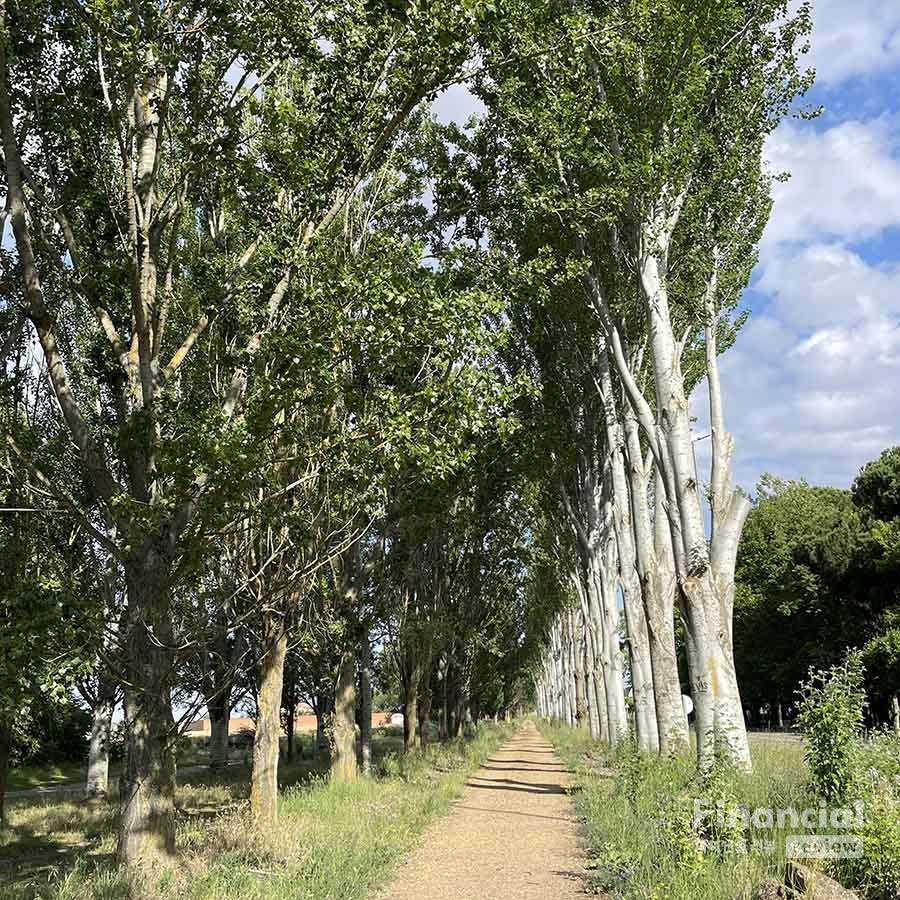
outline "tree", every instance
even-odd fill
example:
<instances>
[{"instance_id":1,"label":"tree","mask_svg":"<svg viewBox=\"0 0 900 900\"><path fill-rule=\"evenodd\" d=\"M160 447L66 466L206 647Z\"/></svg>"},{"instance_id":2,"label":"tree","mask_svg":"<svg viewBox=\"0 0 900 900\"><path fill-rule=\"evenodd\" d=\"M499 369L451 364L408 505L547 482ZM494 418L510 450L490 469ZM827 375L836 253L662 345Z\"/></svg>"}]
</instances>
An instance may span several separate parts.
<instances>
[{"instance_id":1,"label":"tree","mask_svg":"<svg viewBox=\"0 0 900 900\"><path fill-rule=\"evenodd\" d=\"M384 157L415 107L447 80L465 54L481 7L427 7L411 17L389 5L287 3L276 11L230 5L215 11L185 4L54 8L36 1L3 16L0 58L0 125L21 308L37 335L61 415L102 513L91 535L121 562L128 593L128 617L124 624L128 766L123 782L119 857L138 870L170 860L174 850L174 736L170 702L176 636L172 628L173 590L207 515L220 515L222 500L240 492L241 481L259 467L243 404L256 385L258 352L282 322L285 297L302 286L316 241L334 226L349 200ZM219 338L226 349L212 393L198 394L196 347ZM67 103L64 83L86 100L83 112ZM97 366L82 366L82 347L96 354Z\"/></svg>"},{"instance_id":2,"label":"tree","mask_svg":"<svg viewBox=\"0 0 900 900\"><path fill-rule=\"evenodd\" d=\"M491 238L511 243L520 259L550 261L576 284L571 306L587 304L596 316L596 343L624 393L660 477L656 507L668 520L697 716L701 769L712 767L719 746L744 768L750 761L730 642L736 546L750 502L731 486L732 441L725 428L716 357L738 323L732 316L753 262L754 250L768 212L769 180L761 164L763 141L810 79L799 71L798 59L810 19L806 6L790 18L784 0L751 5L744 2L576 4L565 17L550 6L509 5L505 21L516 20L516 29L498 26L485 50L487 77L478 88L490 111L492 169L499 177L489 196L510 192ZM713 534L707 540L688 399L700 376L708 381L713 459L709 495ZM621 490L611 501L626 506ZM647 614L661 604L644 602Z\"/></svg>"},{"instance_id":3,"label":"tree","mask_svg":"<svg viewBox=\"0 0 900 900\"><path fill-rule=\"evenodd\" d=\"M750 707L756 715L761 705L769 704L772 709L793 703L797 688L811 667L826 668L840 660L847 647L861 646L871 625L871 610L866 608L863 567L858 563L865 545L864 528L848 491L809 485L804 482L786 482L766 474L760 482L756 503L748 518L739 550L736 573L738 585L735 620L736 665Z\"/></svg>"}]
</instances>

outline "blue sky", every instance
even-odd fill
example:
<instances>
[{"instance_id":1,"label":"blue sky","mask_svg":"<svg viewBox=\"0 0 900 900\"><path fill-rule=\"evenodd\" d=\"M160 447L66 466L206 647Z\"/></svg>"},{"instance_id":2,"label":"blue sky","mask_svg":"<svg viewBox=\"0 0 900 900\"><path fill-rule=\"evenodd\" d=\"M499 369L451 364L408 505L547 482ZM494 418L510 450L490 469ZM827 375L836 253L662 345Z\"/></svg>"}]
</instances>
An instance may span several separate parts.
<instances>
[{"instance_id":1,"label":"blue sky","mask_svg":"<svg viewBox=\"0 0 900 900\"><path fill-rule=\"evenodd\" d=\"M816 121L787 120L770 139L766 154L773 170L791 172L788 182L776 185L774 210L761 246L760 260L745 298L752 315L735 345L721 360L727 419L735 440L735 480L752 492L762 472L844 487L849 486L861 465L889 445L900 444L900 0L814 0L814 31L807 63L816 69L818 82L806 100L826 110ZM436 102L438 118L463 120L473 109L472 97L457 87ZM703 434L705 391L694 397L699 434ZM702 460L705 441L697 447Z\"/></svg>"},{"instance_id":2,"label":"blue sky","mask_svg":"<svg viewBox=\"0 0 900 900\"><path fill-rule=\"evenodd\" d=\"M900 443L900 0L819 0L814 5L814 32L808 61L817 71L817 82L808 99L826 110L816 121L787 120L770 140L767 154L773 169L791 172L790 181L776 186L774 211L762 243L760 261L746 298L753 313L744 331L722 362L729 425L736 439L736 478L750 489L763 471L825 484L848 487L860 466L887 446Z\"/></svg>"}]
</instances>

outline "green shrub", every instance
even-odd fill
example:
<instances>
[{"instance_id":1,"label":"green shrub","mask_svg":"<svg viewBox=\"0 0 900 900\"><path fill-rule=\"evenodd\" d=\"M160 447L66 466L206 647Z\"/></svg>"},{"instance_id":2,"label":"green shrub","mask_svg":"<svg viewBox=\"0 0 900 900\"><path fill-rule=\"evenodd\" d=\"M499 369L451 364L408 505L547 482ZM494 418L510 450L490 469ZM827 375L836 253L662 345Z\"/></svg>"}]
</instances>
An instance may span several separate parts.
<instances>
[{"instance_id":1,"label":"green shrub","mask_svg":"<svg viewBox=\"0 0 900 900\"><path fill-rule=\"evenodd\" d=\"M896 797L884 782L870 784L865 802L862 833L863 845L863 857L856 859L844 859L837 861L834 868L836 877L846 886L859 890L867 900L896 900L900 895L900 806ZM875 772L870 774L873 780L877 777Z\"/></svg>"},{"instance_id":2,"label":"green shrub","mask_svg":"<svg viewBox=\"0 0 900 900\"><path fill-rule=\"evenodd\" d=\"M863 825L860 834L863 839L863 856L858 859L847 859L836 861L834 873L843 884L855 888L869 900L896 900L900 895L900 741L893 733L877 732L864 741L860 742L856 760L857 765L856 784L863 803Z\"/></svg>"},{"instance_id":3,"label":"green shrub","mask_svg":"<svg viewBox=\"0 0 900 900\"><path fill-rule=\"evenodd\" d=\"M830 803L843 804L853 799L855 777L857 773L859 740L862 731L865 700L864 670L859 652L850 652L843 663L826 670L811 671L807 680L801 687L799 724L806 737L805 754L813 789L819 797Z\"/></svg>"}]
</instances>

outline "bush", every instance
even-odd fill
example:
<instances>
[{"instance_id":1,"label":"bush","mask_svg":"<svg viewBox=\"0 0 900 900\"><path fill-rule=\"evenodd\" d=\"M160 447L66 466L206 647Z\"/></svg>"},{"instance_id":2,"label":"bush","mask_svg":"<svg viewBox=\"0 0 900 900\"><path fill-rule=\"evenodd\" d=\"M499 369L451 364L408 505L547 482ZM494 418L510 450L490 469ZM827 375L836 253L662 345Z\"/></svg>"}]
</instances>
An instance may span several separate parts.
<instances>
[{"instance_id":1,"label":"bush","mask_svg":"<svg viewBox=\"0 0 900 900\"><path fill-rule=\"evenodd\" d=\"M839 860L834 872L842 883L858 889L869 900L894 900L900 896L900 741L893 733L879 732L860 744L857 761L856 783L864 803L862 835L865 855L858 859Z\"/></svg>"},{"instance_id":2,"label":"bush","mask_svg":"<svg viewBox=\"0 0 900 900\"><path fill-rule=\"evenodd\" d=\"M875 772L870 772L868 789L866 793L862 832L864 855L859 858L843 859L836 862L835 875L842 884L858 890L868 900L896 900L900 895L900 805L897 798Z\"/></svg>"},{"instance_id":3,"label":"bush","mask_svg":"<svg viewBox=\"0 0 900 900\"><path fill-rule=\"evenodd\" d=\"M799 724L806 737L805 754L813 789L820 798L830 803L843 804L853 799L858 762L859 738L862 732L865 700L864 671L860 654L854 651L848 654L844 662L827 670L810 671L809 678L801 687Z\"/></svg>"},{"instance_id":4,"label":"bush","mask_svg":"<svg viewBox=\"0 0 900 900\"><path fill-rule=\"evenodd\" d=\"M253 747L255 736L254 730L247 728L243 728L229 740L236 749L250 749Z\"/></svg>"},{"instance_id":5,"label":"bush","mask_svg":"<svg viewBox=\"0 0 900 900\"><path fill-rule=\"evenodd\" d=\"M858 798L864 801L863 823L860 835L863 840L863 856L857 859L840 859L832 864L833 873L842 884L859 890L866 900L895 900L900 894L900 745L895 735L880 732L864 742L861 738L865 700L864 673L861 655L853 651L842 665L814 673L803 687L800 723L806 734L806 755L812 785L818 796L827 802L845 805Z\"/></svg>"}]
</instances>

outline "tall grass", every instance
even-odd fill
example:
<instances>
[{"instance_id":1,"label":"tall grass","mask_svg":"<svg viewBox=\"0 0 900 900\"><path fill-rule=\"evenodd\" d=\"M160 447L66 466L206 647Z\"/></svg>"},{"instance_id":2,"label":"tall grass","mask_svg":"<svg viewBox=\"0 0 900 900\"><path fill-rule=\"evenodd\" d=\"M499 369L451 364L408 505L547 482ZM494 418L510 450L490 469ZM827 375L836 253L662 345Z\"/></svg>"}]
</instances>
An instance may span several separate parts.
<instances>
[{"instance_id":1,"label":"tall grass","mask_svg":"<svg viewBox=\"0 0 900 900\"><path fill-rule=\"evenodd\" d=\"M388 874L432 818L447 812L471 771L479 766L510 733L514 726L482 724L470 739L429 746L425 753L408 759L395 754L396 738L381 743L378 775L348 784L331 785L320 774L286 789L280 800L278 828L268 835L249 829L243 805L245 786L229 777L216 784L194 784L178 787L180 813L177 836L181 865L157 887L160 897L190 900L360 900ZM93 835L89 846L78 852L78 863L64 871L53 866L0 888L0 900L51 898L55 900L121 900L129 895L109 856L113 850L112 815L82 805L60 804L53 807L13 809L14 827L48 843ZM71 813L74 817L68 827L64 822ZM0 850L2 858L13 844Z\"/></svg>"},{"instance_id":2,"label":"tall grass","mask_svg":"<svg viewBox=\"0 0 900 900\"><path fill-rule=\"evenodd\" d=\"M576 775L576 808L583 822L584 838L590 859L590 889L620 900L748 900L762 881L784 875L784 829L750 829L750 834L730 834L726 826L721 833L700 835L693 826L695 796L727 809L737 806L803 809L815 805L809 793L801 745L767 738L753 742L753 775L731 774L700 786L691 758L667 760L638 754L633 745L608 754L583 730L541 724L541 728ZM735 849L746 840L750 849L746 853Z\"/></svg>"}]
</instances>

